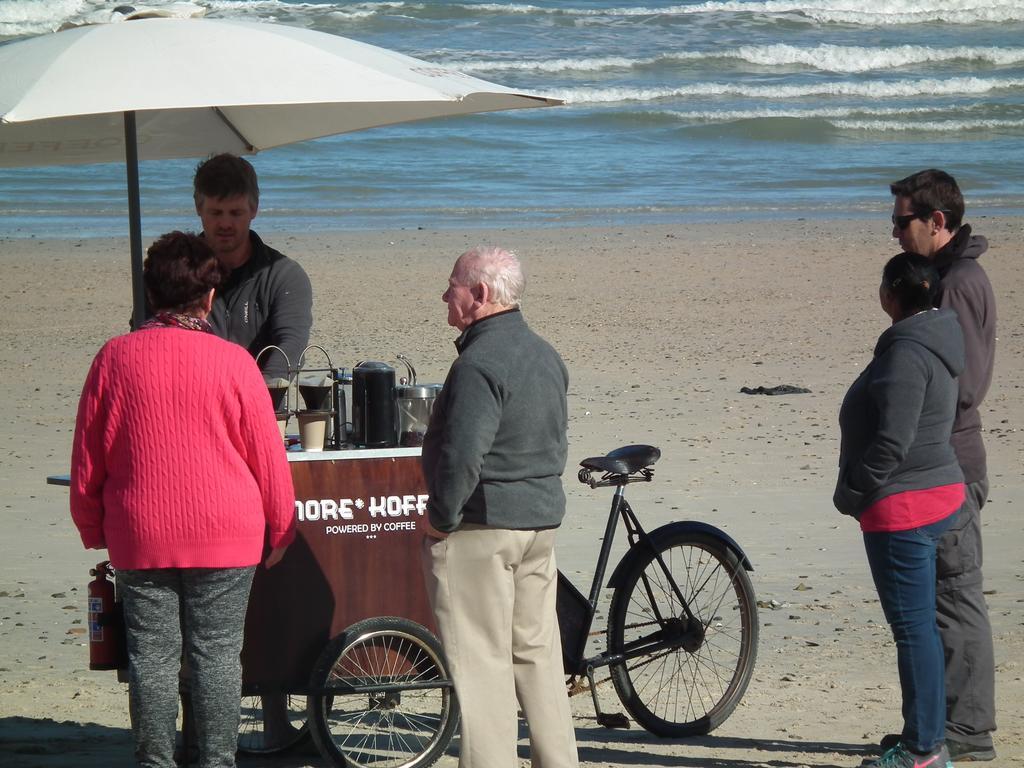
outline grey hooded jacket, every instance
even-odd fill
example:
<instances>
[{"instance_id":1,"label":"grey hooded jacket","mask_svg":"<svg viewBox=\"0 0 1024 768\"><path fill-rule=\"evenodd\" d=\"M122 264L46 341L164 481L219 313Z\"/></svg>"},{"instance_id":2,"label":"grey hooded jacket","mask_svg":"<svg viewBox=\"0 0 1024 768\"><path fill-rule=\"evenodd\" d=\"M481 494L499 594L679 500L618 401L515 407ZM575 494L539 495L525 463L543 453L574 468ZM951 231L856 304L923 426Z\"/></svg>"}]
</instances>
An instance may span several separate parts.
<instances>
[{"instance_id":1,"label":"grey hooded jacket","mask_svg":"<svg viewBox=\"0 0 1024 768\"><path fill-rule=\"evenodd\" d=\"M879 337L872 360L848 390L840 411L841 443L838 480L833 500L838 511L856 517L876 501L899 492L931 488L963 481L963 475L949 441L956 411L958 385L955 377L963 370L965 357L963 337L955 312L946 309L924 311L894 324Z\"/></svg>"},{"instance_id":2,"label":"grey hooded jacket","mask_svg":"<svg viewBox=\"0 0 1024 768\"><path fill-rule=\"evenodd\" d=\"M948 244L934 256L934 263L941 277L940 290L936 300L936 307L953 309L956 313L964 336L965 352L965 366L959 377L959 397L951 442L968 483L982 480L987 476L986 453L982 435L979 408L989 388L993 374L996 339L996 306L992 285L977 259L988 250L987 239L972 234L970 225L963 225Z\"/></svg>"}]
</instances>

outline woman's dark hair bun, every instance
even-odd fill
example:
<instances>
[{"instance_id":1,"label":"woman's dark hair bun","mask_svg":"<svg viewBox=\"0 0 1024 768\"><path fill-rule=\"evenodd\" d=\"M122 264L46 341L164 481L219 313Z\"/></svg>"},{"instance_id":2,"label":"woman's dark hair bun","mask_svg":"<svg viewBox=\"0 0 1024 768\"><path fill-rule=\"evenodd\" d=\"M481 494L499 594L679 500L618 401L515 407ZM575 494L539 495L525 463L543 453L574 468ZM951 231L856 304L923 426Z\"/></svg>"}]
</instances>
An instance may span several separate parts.
<instances>
[{"instance_id":1,"label":"woman's dark hair bun","mask_svg":"<svg viewBox=\"0 0 1024 768\"><path fill-rule=\"evenodd\" d=\"M896 299L905 314L911 314L934 307L940 284L938 272L930 259L916 254L902 252L888 261L883 270L883 281L889 291Z\"/></svg>"}]
</instances>

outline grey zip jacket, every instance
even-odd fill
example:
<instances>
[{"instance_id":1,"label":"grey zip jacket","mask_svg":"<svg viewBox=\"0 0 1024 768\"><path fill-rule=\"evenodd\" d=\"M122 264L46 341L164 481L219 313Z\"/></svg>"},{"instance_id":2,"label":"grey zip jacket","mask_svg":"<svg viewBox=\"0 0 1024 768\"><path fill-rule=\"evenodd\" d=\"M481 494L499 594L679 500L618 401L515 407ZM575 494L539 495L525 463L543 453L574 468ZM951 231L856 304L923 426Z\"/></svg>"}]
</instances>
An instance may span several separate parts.
<instances>
[{"instance_id":1,"label":"grey zip jacket","mask_svg":"<svg viewBox=\"0 0 1024 768\"><path fill-rule=\"evenodd\" d=\"M927 310L895 323L878 338L873 359L848 390L840 410L841 444L838 479L833 500L839 512L857 517L874 502L900 492L932 488L964 481L950 438L957 405L957 377L964 368L965 355L963 335L955 313L950 309Z\"/></svg>"},{"instance_id":2,"label":"grey zip jacket","mask_svg":"<svg viewBox=\"0 0 1024 768\"><path fill-rule=\"evenodd\" d=\"M251 259L231 273L225 286L217 291L212 311L208 319L218 336L246 347L255 359L267 345L277 345L287 356L292 370L298 366L301 354L307 346L312 322L312 292L310 280L301 265L263 243L255 232L249 232L253 248ZM269 351L259 359L263 373L277 377L288 377L288 367L280 355Z\"/></svg>"},{"instance_id":3,"label":"grey zip jacket","mask_svg":"<svg viewBox=\"0 0 1024 768\"><path fill-rule=\"evenodd\" d=\"M557 352L544 340L529 329L518 309L486 317L467 327L456 343L459 353L434 404L422 451L422 466L429 493L427 509L431 524L440 531L451 532L464 522L509 529L537 529L559 527L566 509L561 477L567 458L567 369Z\"/></svg>"}]
</instances>

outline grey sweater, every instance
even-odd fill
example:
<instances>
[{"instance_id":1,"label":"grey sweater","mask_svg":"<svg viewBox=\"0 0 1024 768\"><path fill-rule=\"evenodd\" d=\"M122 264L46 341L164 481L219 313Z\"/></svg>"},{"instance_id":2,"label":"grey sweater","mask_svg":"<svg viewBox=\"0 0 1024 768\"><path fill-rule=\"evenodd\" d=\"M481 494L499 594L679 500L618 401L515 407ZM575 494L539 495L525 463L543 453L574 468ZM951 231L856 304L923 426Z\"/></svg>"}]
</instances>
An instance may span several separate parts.
<instances>
[{"instance_id":1,"label":"grey sweater","mask_svg":"<svg viewBox=\"0 0 1024 768\"><path fill-rule=\"evenodd\" d=\"M839 512L857 517L870 505L894 493L938 487L964 480L950 441L957 400L957 377L963 369L965 353L962 333L954 311L943 309L922 312L892 325L878 338L873 359L848 390L840 411L841 443L838 480L833 500Z\"/></svg>"},{"instance_id":2,"label":"grey sweater","mask_svg":"<svg viewBox=\"0 0 1024 768\"><path fill-rule=\"evenodd\" d=\"M440 531L453 531L465 522L510 529L533 529L558 527L565 512L565 498L561 482L567 456L567 370L560 356L549 344L529 329L518 309L483 318L467 328L456 342L459 354L434 405L422 452L422 465L430 497L427 507L431 524Z\"/></svg>"}]
</instances>

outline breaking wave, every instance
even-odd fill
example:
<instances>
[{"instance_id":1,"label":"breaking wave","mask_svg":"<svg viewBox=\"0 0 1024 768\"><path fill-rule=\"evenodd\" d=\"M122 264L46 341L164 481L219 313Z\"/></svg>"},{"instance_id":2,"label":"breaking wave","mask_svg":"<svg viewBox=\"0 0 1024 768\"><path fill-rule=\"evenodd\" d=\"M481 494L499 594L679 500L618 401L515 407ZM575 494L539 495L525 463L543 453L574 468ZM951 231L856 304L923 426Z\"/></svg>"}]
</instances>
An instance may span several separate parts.
<instances>
[{"instance_id":1,"label":"breaking wave","mask_svg":"<svg viewBox=\"0 0 1024 768\"><path fill-rule=\"evenodd\" d=\"M196 0L195 4L214 17L242 17L254 20L279 21L306 25L332 18L343 23L367 19L384 20L390 18L446 20L515 16L586 18L597 24L605 18L612 23L625 18L662 18L715 15L777 18L816 24L836 24L877 27L937 23L962 25L981 24L1001 24L1024 21L1024 4L1016 0L907 0L896 5L888 0L716 0L689 5L624 5L609 8L565 7L527 3L434 3L381 0L374 2L285 2L281 0ZM0 38L54 31L66 24L100 23L111 20L113 4L105 0L0 0ZM183 4L178 0L152 0L131 4L161 9Z\"/></svg>"},{"instance_id":2,"label":"breaking wave","mask_svg":"<svg viewBox=\"0 0 1024 768\"><path fill-rule=\"evenodd\" d=\"M584 58L565 58L531 61L482 60L444 63L465 72L504 71L541 72L551 74L571 72L589 72L653 68L680 62L696 62L712 60L734 60L766 67L774 67L798 65L824 71L859 73L946 62L964 62L998 66L1008 66L1024 62L1024 48L959 46L941 48L913 45L875 48L824 44L807 48L783 44L748 46L707 52L691 51L668 53L653 57L634 58L617 56Z\"/></svg>"},{"instance_id":3,"label":"breaking wave","mask_svg":"<svg viewBox=\"0 0 1024 768\"><path fill-rule=\"evenodd\" d=\"M1024 7L1014 0L993 0L983 3L978 0L908 0L895 5L889 0L820 0L809 2L793 0L715 0L692 5L683 5L600 8L570 8L548 7L525 3L491 3L451 5L449 9L457 8L465 14L518 14L595 17L663 17L715 14L740 14L801 16L815 22L878 26L939 22L960 24L999 23L1024 20ZM363 6L379 5L391 11L400 10L410 14L428 7L421 3L368 3Z\"/></svg>"},{"instance_id":4,"label":"breaking wave","mask_svg":"<svg viewBox=\"0 0 1024 768\"><path fill-rule=\"evenodd\" d=\"M648 102L690 96L738 96L771 100L799 98L812 96L886 98L951 95L972 95L1024 88L1024 79L997 78L958 77L941 80L931 79L862 82L819 82L797 85L751 85L743 83L697 83L675 87L655 88L634 88L626 87L551 89L547 94L571 104L586 104L628 102Z\"/></svg>"}]
</instances>

